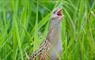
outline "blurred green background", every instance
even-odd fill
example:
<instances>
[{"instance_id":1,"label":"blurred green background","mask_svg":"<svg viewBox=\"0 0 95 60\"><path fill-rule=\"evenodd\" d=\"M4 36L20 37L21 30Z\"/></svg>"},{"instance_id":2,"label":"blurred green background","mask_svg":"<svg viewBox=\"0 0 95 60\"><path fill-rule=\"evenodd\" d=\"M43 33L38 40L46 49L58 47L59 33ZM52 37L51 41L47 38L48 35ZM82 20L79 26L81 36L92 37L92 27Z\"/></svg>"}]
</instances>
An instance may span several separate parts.
<instances>
[{"instance_id":1,"label":"blurred green background","mask_svg":"<svg viewBox=\"0 0 95 60\"><path fill-rule=\"evenodd\" d=\"M62 3L64 17L61 23L62 35L62 42L63 50L61 58L61 60L95 60L95 0L58 0L55 2L56 0L0 0L0 60L27 60L33 51L34 51L38 48L40 44L45 38L48 32L48 28L50 21L50 15L52 11L58 4Z\"/></svg>"}]
</instances>

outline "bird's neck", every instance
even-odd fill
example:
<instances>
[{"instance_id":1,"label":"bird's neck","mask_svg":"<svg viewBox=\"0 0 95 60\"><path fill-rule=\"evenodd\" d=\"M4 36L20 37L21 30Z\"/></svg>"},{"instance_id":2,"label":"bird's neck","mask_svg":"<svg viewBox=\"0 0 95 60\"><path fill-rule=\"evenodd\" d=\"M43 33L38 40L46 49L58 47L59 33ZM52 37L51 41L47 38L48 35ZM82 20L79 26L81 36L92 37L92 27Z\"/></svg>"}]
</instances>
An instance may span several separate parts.
<instances>
[{"instance_id":1,"label":"bird's neck","mask_svg":"<svg viewBox=\"0 0 95 60\"><path fill-rule=\"evenodd\" d=\"M51 31L52 29L56 30L54 31L59 33L60 31L60 22L57 20L51 20L49 31Z\"/></svg>"},{"instance_id":2,"label":"bird's neck","mask_svg":"<svg viewBox=\"0 0 95 60\"><path fill-rule=\"evenodd\" d=\"M49 28L49 32L47 37L51 43L56 42L59 40L60 40L60 22L57 21L59 20L51 20Z\"/></svg>"}]
</instances>

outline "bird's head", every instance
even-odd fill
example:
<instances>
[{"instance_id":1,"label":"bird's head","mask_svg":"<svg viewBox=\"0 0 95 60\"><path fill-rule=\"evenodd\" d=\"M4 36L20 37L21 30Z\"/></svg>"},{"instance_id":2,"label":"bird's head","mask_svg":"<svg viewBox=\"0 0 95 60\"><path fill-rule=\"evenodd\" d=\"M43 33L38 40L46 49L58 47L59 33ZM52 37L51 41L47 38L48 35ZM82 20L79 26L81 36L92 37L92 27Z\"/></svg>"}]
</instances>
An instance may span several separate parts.
<instances>
[{"instance_id":1,"label":"bird's head","mask_svg":"<svg viewBox=\"0 0 95 60\"><path fill-rule=\"evenodd\" d=\"M59 23L61 21L63 17L62 12L62 8L56 7L58 8L54 9L51 15L51 19L54 20L58 20Z\"/></svg>"}]
</instances>

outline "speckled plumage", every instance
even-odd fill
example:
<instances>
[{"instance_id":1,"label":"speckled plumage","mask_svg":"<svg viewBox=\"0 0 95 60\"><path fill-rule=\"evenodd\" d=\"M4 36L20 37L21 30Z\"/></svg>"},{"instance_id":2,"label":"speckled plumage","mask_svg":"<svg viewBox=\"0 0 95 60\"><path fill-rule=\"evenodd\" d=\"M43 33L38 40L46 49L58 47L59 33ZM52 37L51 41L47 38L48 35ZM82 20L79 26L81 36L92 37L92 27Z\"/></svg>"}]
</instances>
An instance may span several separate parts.
<instances>
[{"instance_id":1,"label":"speckled plumage","mask_svg":"<svg viewBox=\"0 0 95 60\"><path fill-rule=\"evenodd\" d=\"M59 57L57 56L60 56L62 51L61 40L61 33L60 29L61 31L60 26L60 22L62 19L62 13L60 8L56 8L52 13L51 18L49 29L49 31L47 35L46 39L41 45L38 50L33 53L30 58L30 60L35 60L36 57L39 56L39 60L48 60L46 58L48 57L49 60L59 60Z\"/></svg>"}]
</instances>

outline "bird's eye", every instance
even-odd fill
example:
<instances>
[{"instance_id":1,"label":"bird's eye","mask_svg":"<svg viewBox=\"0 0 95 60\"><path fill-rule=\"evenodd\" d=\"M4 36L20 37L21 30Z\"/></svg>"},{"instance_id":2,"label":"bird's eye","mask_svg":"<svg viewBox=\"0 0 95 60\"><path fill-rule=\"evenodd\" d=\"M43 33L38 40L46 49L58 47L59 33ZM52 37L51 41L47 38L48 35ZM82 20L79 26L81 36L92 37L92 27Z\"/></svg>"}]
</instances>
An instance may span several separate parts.
<instances>
[{"instance_id":1,"label":"bird's eye","mask_svg":"<svg viewBox=\"0 0 95 60\"><path fill-rule=\"evenodd\" d=\"M56 9L53 13L55 14L56 13Z\"/></svg>"}]
</instances>

